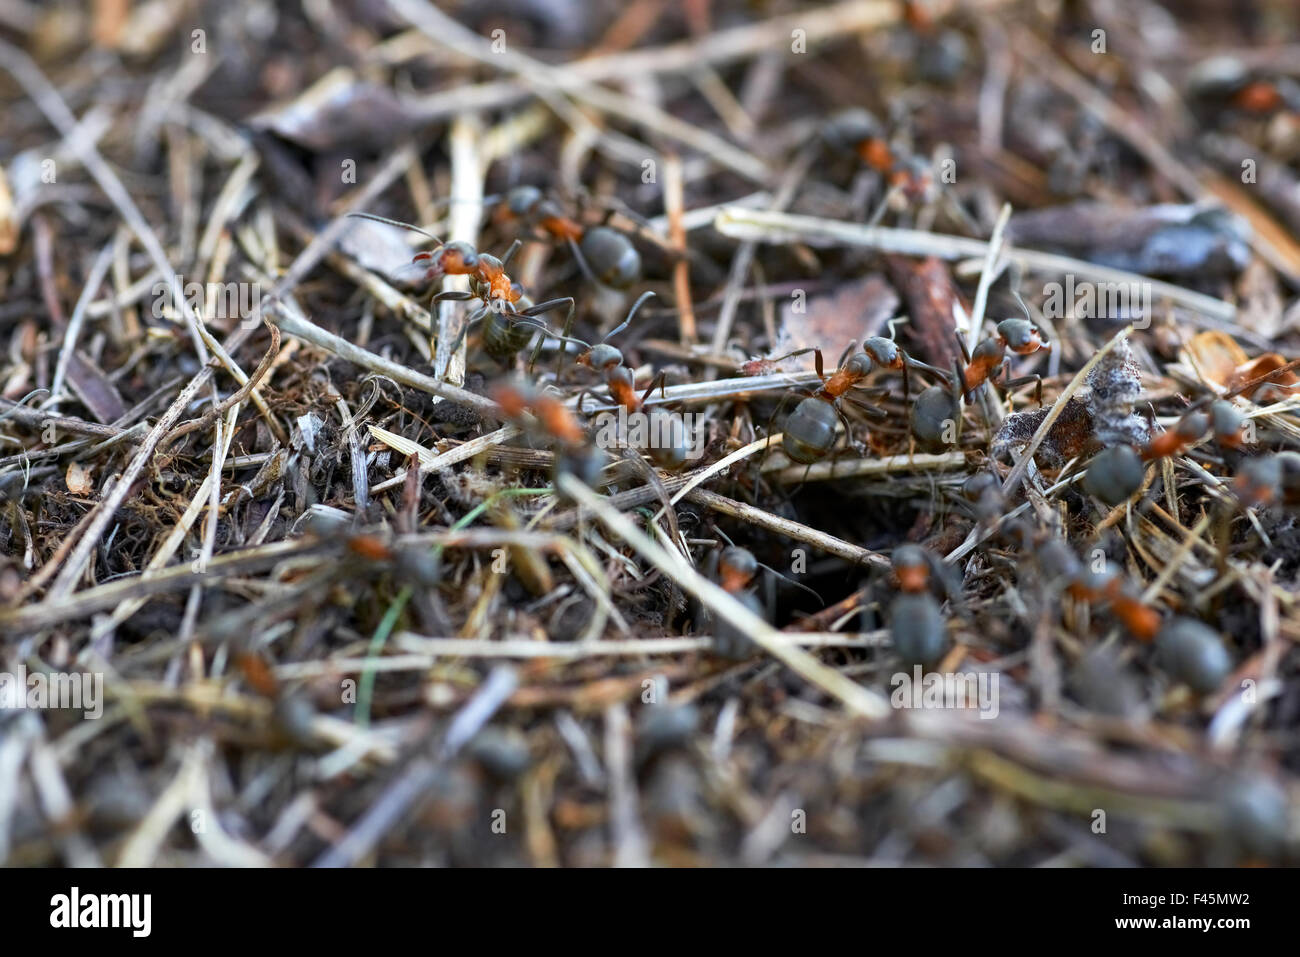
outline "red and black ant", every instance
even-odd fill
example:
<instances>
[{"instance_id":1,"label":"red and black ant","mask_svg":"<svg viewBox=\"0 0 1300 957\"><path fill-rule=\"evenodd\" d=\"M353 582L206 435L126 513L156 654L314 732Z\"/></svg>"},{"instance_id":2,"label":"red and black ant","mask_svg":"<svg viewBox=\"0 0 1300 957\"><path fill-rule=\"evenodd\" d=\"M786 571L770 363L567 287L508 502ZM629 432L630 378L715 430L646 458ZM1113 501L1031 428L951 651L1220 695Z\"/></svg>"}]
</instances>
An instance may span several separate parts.
<instances>
[{"instance_id":1,"label":"red and black ant","mask_svg":"<svg viewBox=\"0 0 1300 957\"><path fill-rule=\"evenodd\" d=\"M534 304L524 293L522 287L508 276L506 268L522 243L517 239L502 258L477 251L471 244L461 241L443 243L439 238L415 225L366 213L350 213L349 215L407 229L425 235L438 244L434 250L418 252L404 271L417 270L424 281L431 281L444 275L465 275L470 279L471 291L450 290L437 293L432 297L431 305L444 301L478 301L482 304L467 319L451 348L456 351L473 324L487 319L482 335L482 346L488 355L503 363L511 360L529 344L537 332L563 340L571 328L576 310L573 297L561 297ZM557 334L536 317L561 307L567 308L563 334Z\"/></svg>"},{"instance_id":2,"label":"red and black ant","mask_svg":"<svg viewBox=\"0 0 1300 957\"><path fill-rule=\"evenodd\" d=\"M1140 641L1155 643L1158 660L1166 671L1199 693L1208 694L1218 689L1232 670L1231 657L1219 634L1198 620L1181 616L1165 619L1159 611L1143 602L1136 587L1121 573L1108 564L1097 573L1086 567L1062 540L1053 538L1036 546L1034 550L1037 560L1073 598L1091 605L1107 602L1126 630Z\"/></svg>"},{"instance_id":3,"label":"red and black ant","mask_svg":"<svg viewBox=\"0 0 1300 957\"><path fill-rule=\"evenodd\" d=\"M884 126L870 111L862 108L850 108L834 114L821 127L821 138L836 152L852 156L881 177L886 189L884 197L867 221L868 225L876 225L898 195L904 197L909 205L930 204L946 196L952 215L972 232L978 231L970 217L955 200L941 191L930 160L907 149L897 142L889 142Z\"/></svg>"},{"instance_id":4,"label":"red and black ant","mask_svg":"<svg viewBox=\"0 0 1300 957\"><path fill-rule=\"evenodd\" d=\"M591 487L598 487L603 468L609 463L608 457L590 441L585 430L567 406L556 396L543 392L534 391L523 385L508 381L497 383L492 390L492 397L501 408L506 417L517 422L523 419L525 411L531 408L536 420L536 427L556 445L553 475L572 474Z\"/></svg>"},{"instance_id":5,"label":"red and black ant","mask_svg":"<svg viewBox=\"0 0 1300 957\"><path fill-rule=\"evenodd\" d=\"M936 385L924 390L918 397L911 410L911 426L914 436L924 444L946 446L954 440L952 432L960 418L960 396L964 395L969 403L975 392L987 382L995 382L999 373L1003 372L1008 351L1016 355L1026 356L1052 347L1043 337L1037 325L1027 318L1006 318L997 324L995 333L978 343L973 354L968 351L962 337L957 333L956 338L966 363L963 368L954 361L953 371L940 373L949 380L948 386ZM1042 405L1041 376L1033 375L1011 379L1008 370L1001 384L1005 390L1030 382L1036 382L1035 400Z\"/></svg>"},{"instance_id":6,"label":"red and black ant","mask_svg":"<svg viewBox=\"0 0 1300 957\"><path fill-rule=\"evenodd\" d=\"M567 244L584 272L595 281L619 290L627 289L639 279L641 272L641 257L629 237L608 226L589 227L577 220L565 215L560 205L536 186L519 186L510 190L498 206L498 218L507 221L523 221L555 241Z\"/></svg>"},{"instance_id":7,"label":"red and black ant","mask_svg":"<svg viewBox=\"0 0 1300 957\"><path fill-rule=\"evenodd\" d=\"M656 408L645 412L645 402L657 387L663 390L665 375L661 373L643 393L638 394L633 370L626 365L622 351L609 343L609 339L627 327L642 304L656 294L648 290L634 302L625 319L598 343L591 345L575 340L587 348L575 359L575 363L591 369L603 377L612 399L628 416L644 415L644 420L637 423L647 440L638 444L659 467L670 470L680 469L690 455L692 438L684 420L673 412ZM585 393L579 399L580 410Z\"/></svg>"},{"instance_id":8,"label":"red and black ant","mask_svg":"<svg viewBox=\"0 0 1300 957\"><path fill-rule=\"evenodd\" d=\"M803 398L786 420L783 430L783 450L792 461L802 464L811 464L824 458L835 445L837 422L843 422L847 433L849 428L841 407L851 390L858 386L877 368L902 371L905 401L908 397L909 387L908 369L921 369L939 374L943 371L912 358L891 339L877 336L866 339L862 344L862 351L856 351L856 344L850 346L841 357L840 364L829 377L825 376L821 349L804 349L770 361L775 362L812 351L815 357L815 369L822 383L817 390ZM867 415L879 419L888 418L884 410L864 402L853 400ZM875 395L885 395L887 390L877 388L870 391Z\"/></svg>"},{"instance_id":9,"label":"red and black ant","mask_svg":"<svg viewBox=\"0 0 1300 957\"><path fill-rule=\"evenodd\" d=\"M1130 498L1141 485L1147 463L1180 454L1212 431L1217 442L1224 448L1238 451L1243 445L1242 414L1226 400L1219 399L1212 402L1209 414L1201 410L1202 402L1183 413L1173 428L1153 437L1140 448L1125 444L1117 445L1099 452L1090 462L1082 480L1084 490L1109 506L1116 506Z\"/></svg>"},{"instance_id":10,"label":"red and black ant","mask_svg":"<svg viewBox=\"0 0 1300 957\"><path fill-rule=\"evenodd\" d=\"M931 572L938 567L947 579L946 566L939 566L936 557L919 545L904 544L895 549L891 560L900 591L890 605L890 633L895 650L905 664L928 667L939 661L949 646L946 624L939 603L930 591ZM951 592L954 584L946 580L943 586Z\"/></svg>"},{"instance_id":11,"label":"red and black ant","mask_svg":"<svg viewBox=\"0 0 1300 957\"><path fill-rule=\"evenodd\" d=\"M728 546L718 553L712 575L722 589L759 617L767 618L767 610L753 585L759 570L764 569L780 580L808 592L821 601L821 596L807 586L792 580L759 561L750 550L732 544L728 538ZM715 626L714 649L717 654L733 660L742 660L753 654L756 647L748 635L737 630L724 620L718 620Z\"/></svg>"}]
</instances>

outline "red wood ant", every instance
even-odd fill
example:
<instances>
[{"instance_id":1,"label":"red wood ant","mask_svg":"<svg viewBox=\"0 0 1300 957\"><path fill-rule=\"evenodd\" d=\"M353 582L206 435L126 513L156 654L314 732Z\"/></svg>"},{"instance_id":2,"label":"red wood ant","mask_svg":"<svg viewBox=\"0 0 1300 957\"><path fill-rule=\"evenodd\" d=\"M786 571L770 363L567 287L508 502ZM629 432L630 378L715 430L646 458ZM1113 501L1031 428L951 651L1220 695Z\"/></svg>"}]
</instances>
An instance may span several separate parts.
<instances>
[{"instance_id":1,"label":"red wood ant","mask_svg":"<svg viewBox=\"0 0 1300 957\"><path fill-rule=\"evenodd\" d=\"M890 632L895 650L906 665L931 666L941 658L949 646L946 624L938 602L929 590L931 571L936 562L933 555L918 545L906 544L894 549L892 564L900 589L890 606Z\"/></svg>"},{"instance_id":2,"label":"red wood ant","mask_svg":"<svg viewBox=\"0 0 1300 957\"><path fill-rule=\"evenodd\" d=\"M825 458L835 444L837 420L844 422L847 434L849 428L842 411L841 404L851 390L862 383L875 368L898 370L903 374L905 403L909 392L908 369L915 368L942 374L942 370L913 359L891 339L876 336L862 342L862 351L856 351L852 344L841 358L839 366L828 378L824 373L822 352L814 347L816 373L823 382L819 389L803 398L786 420L783 431L783 450L792 461L802 464L811 464ZM865 413L879 420L888 417L884 410L866 403L857 402ZM779 358L786 358L811 351L805 349ZM873 394L884 394L884 390L876 389Z\"/></svg>"},{"instance_id":3,"label":"red wood ant","mask_svg":"<svg viewBox=\"0 0 1300 957\"><path fill-rule=\"evenodd\" d=\"M575 359L575 363L591 369L603 377L612 399L628 416L645 415L644 421L639 422L648 440L644 449L658 467L670 470L680 469L688 459L691 449L691 437L683 419L674 413L661 409L645 410L645 403L656 387L662 389L666 377L661 373L643 393L638 394L633 370L626 365L622 351L607 341L629 325L642 304L656 294L648 290L634 302L625 319L598 343L591 345L575 340L587 348ZM578 399L580 409L586 393Z\"/></svg>"},{"instance_id":4,"label":"red wood ant","mask_svg":"<svg viewBox=\"0 0 1300 957\"><path fill-rule=\"evenodd\" d=\"M1145 473L1145 463L1180 454L1211 431L1219 444L1228 449L1240 449L1243 443L1241 413L1226 400L1215 400L1208 415L1195 405L1183 414L1173 428L1153 437L1141 448L1125 445L1118 445L1104 450L1096 455L1089 464L1082 481L1083 489L1109 506L1116 506L1130 498L1140 486Z\"/></svg>"},{"instance_id":5,"label":"red wood ant","mask_svg":"<svg viewBox=\"0 0 1300 957\"><path fill-rule=\"evenodd\" d=\"M590 442L587 433L567 406L558 397L542 392L535 392L522 385L507 381L498 383L493 387L492 396L507 417L515 421L521 420L525 411L530 408L535 415L538 428L557 445L552 475L573 474L590 487L597 487L603 470L608 463L608 457Z\"/></svg>"},{"instance_id":6,"label":"red wood ant","mask_svg":"<svg viewBox=\"0 0 1300 957\"><path fill-rule=\"evenodd\" d=\"M1059 539L1051 539L1036 548L1037 560L1061 581L1067 593L1076 599L1091 604L1107 602L1127 631L1142 642L1155 642L1157 659L1166 671L1199 693L1206 694L1217 690L1232 670L1231 658L1219 634L1197 620L1177 615L1166 621L1159 611L1142 602L1135 586L1114 568L1107 566L1097 573L1085 568L1071 549Z\"/></svg>"},{"instance_id":7,"label":"red wood ant","mask_svg":"<svg viewBox=\"0 0 1300 957\"><path fill-rule=\"evenodd\" d=\"M641 275L641 257L628 237L607 226L588 227L563 213L560 205L535 186L519 186L510 190L498 207L498 218L508 221L522 221L531 225L552 239L568 244L585 273L594 280L616 289L628 289Z\"/></svg>"},{"instance_id":8,"label":"red wood ant","mask_svg":"<svg viewBox=\"0 0 1300 957\"><path fill-rule=\"evenodd\" d=\"M415 225L366 213L353 213L347 215L407 229L425 235L438 244L434 250L418 252L404 271L416 270L424 281L431 281L443 275L466 275L470 281L470 291L443 291L432 296L431 305L443 301L467 301L478 300L481 304L465 322L452 346L452 351L457 350L471 326L482 320L487 319L482 335L483 348L488 355L502 362L511 360L530 343L537 332L563 340L571 328L575 313L575 300L571 297L561 297L534 304L524 293L521 286L510 279L505 269L522 243L517 239L502 258L476 251L471 244L461 241L443 243L439 238ZM563 334L555 333L536 317L561 307L567 308Z\"/></svg>"},{"instance_id":9,"label":"red wood ant","mask_svg":"<svg viewBox=\"0 0 1300 957\"><path fill-rule=\"evenodd\" d=\"M790 579L758 561L754 554L745 548L730 544L718 553L713 576L720 586L748 609L766 619L767 613L753 586L760 568L772 573L776 578L809 592L820 601L821 597L812 589ZM740 660L751 656L756 648L749 636L736 630L723 619L715 624L714 649L719 655L735 660Z\"/></svg>"}]
</instances>

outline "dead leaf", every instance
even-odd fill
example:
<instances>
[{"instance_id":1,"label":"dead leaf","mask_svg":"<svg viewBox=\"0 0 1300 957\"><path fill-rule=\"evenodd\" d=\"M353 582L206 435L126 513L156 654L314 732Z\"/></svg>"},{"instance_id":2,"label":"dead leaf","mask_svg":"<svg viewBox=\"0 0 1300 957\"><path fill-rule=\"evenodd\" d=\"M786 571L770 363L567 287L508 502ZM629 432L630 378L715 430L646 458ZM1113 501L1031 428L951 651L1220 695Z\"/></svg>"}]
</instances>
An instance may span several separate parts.
<instances>
[{"instance_id":1,"label":"dead leaf","mask_svg":"<svg viewBox=\"0 0 1300 957\"><path fill-rule=\"evenodd\" d=\"M769 356L778 356L805 348L821 348L825 364L829 366L838 360L840 352L851 344L872 336L886 334L884 324L896 311L900 301L892 287L880 275L871 275L862 280L844 285L836 294L819 296L806 301L801 312L798 301L787 303L782 307L782 320L776 343ZM814 357L809 354L791 359L789 368L813 369Z\"/></svg>"}]
</instances>

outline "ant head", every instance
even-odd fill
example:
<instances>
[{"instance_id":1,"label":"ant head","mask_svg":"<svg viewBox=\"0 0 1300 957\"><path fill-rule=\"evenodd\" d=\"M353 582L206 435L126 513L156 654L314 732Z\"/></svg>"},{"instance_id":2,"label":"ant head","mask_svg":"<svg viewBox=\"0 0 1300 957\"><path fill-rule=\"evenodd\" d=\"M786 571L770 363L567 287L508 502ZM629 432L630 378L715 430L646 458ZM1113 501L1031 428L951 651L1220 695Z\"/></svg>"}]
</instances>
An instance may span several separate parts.
<instances>
[{"instance_id":1,"label":"ant head","mask_svg":"<svg viewBox=\"0 0 1300 957\"><path fill-rule=\"evenodd\" d=\"M931 558L924 548L914 544L902 544L894 550L891 561L897 578L902 591L912 593L925 591L928 586Z\"/></svg>"},{"instance_id":2,"label":"ant head","mask_svg":"<svg viewBox=\"0 0 1300 957\"><path fill-rule=\"evenodd\" d=\"M884 133L883 128L877 118L867 110L859 108L851 108L839 112L830 117L821 127L821 135L824 141L834 149L846 152L853 152L859 144L867 140L883 138Z\"/></svg>"},{"instance_id":3,"label":"ant head","mask_svg":"<svg viewBox=\"0 0 1300 957\"><path fill-rule=\"evenodd\" d=\"M1226 400L1216 400L1211 406L1210 416L1216 440L1222 445L1232 448L1239 447L1242 443L1242 437L1241 432L1245 417L1232 403Z\"/></svg>"},{"instance_id":4,"label":"ant head","mask_svg":"<svg viewBox=\"0 0 1300 957\"><path fill-rule=\"evenodd\" d=\"M1198 440L1205 434L1209 427L1209 418L1205 413L1198 411L1192 411L1182 416L1175 425L1175 432L1181 438L1189 442Z\"/></svg>"},{"instance_id":5,"label":"ant head","mask_svg":"<svg viewBox=\"0 0 1300 957\"><path fill-rule=\"evenodd\" d=\"M997 324L997 333L1011 351L1020 355L1028 355L1041 349L1050 348L1050 344L1046 342L1037 326L1031 320L1016 318L1007 318Z\"/></svg>"},{"instance_id":6,"label":"ant head","mask_svg":"<svg viewBox=\"0 0 1300 957\"><path fill-rule=\"evenodd\" d=\"M639 278L641 271L641 257L629 239L610 227L598 226L586 231L579 245L582 254L597 279L603 283L616 289L627 289Z\"/></svg>"},{"instance_id":7,"label":"ant head","mask_svg":"<svg viewBox=\"0 0 1300 957\"><path fill-rule=\"evenodd\" d=\"M878 367L893 369L901 369L905 360L902 351L892 339L877 336L866 339L863 344L863 350Z\"/></svg>"},{"instance_id":8,"label":"ant head","mask_svg":"<svg viewBox=\"0 0 1300 957\"><path fill-rule=\"evenodd\" d=\"M847 359L842 367L842 371L853 378L865 378L872 371L872 357L864 352L858 352L853 354Z\"/></svg>"},{"instance_id":9,"label":"ant head","mask_svg":"<svg viewBox=\"0 0 1300 957\"><path fill-rule=\"evenodd\" d=\"M613 367L621 366L623 362L623 355L617 347L604 343L600 343L591 347L586 354L579 358L579 362L599 371L603 372Z\"/></svg>"},{"instance_id":10,"label":"ant head","mask_svg":"<svg viewBox=\"0 0 1300 957\"><path fill-rule=\"evenodd\" d=\"M480 256L471 244L461 241L449 242L441 247L436 257L442 272L455 275L463 275L476 269L479 262Z\"/></svg>"},{"instance_id":11,"label":"ant head","mask_svg":"<svg viewBox=\"0 0 1300 957\"><path fill-rule=\"evenodd\" d=\"M505 208L509 214L515 217L521 217L529 215L542 199L543 193L538 187L526 185L516 187L507 194Z\"/></svg>"},{"instance_id":12,"label":"ant head","mask_svg":"<svg viewBox=\"0 0 1300 957\"><path fill-rule=\"evenodd\" d=\"M756 557L748 550L734 545L723 549L718 558L718 575L723 588L728 591L735 591L748 585L757 574L758 564Z\"/></svg>"},{"instance_id":13,"label":"ant head","mask_svg":"<svg viewBox=\"0 0 1300 957\"><path fill-rule=\"evenodd\" d=\"M1245 460L1240 466L1234 479L1234 492L1244 505L1248 507L1271 505L1280 499L1282 479L1282 464L1278 456L1270 454Z\"/></svg>"}]
</instances>

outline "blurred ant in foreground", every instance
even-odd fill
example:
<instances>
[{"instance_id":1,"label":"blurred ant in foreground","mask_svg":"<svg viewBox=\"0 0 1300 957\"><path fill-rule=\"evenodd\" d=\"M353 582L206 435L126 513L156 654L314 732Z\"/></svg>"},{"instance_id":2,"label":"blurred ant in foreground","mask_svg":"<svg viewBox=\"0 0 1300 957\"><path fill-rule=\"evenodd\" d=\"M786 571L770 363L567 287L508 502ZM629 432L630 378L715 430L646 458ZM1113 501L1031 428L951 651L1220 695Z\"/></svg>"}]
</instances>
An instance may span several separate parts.
<instances>
[{"instance_id":1,"label":"blurred ant in foreground","mask_svg":"<svg viewBox=\"0 0 1300 957\"><path fill-rule=\"evenodd\" d=\"M608 456L591 442L585 430L565 404L556 396L534 390L520 383L505 381L494 385L491 395L501 408L505 416L515 422L521 422L529 408L535 416L536 428L552 441L556 448L552 472L553 478L563 474L573 474L588 486L594 488L599 487L602 471L609 462Z\"/></svg>"},{"instance_id":2,"label":"blurred ant in foreground","mask_svg":"<svg viewBox=\"0 0 1300 957\"><path fill-rule=\"evenodd\" d=\"M760 568L768 571L778 580L797 587L822 600L816 591L789 578L757 560L752 551L735 545L719 529L719 533L729 544L717 554L715 566L710 575L724 590L757 616L767 619L769 614L753 585ZM721 656L734 660L744 660L758 649L749 636L739 631L724 620L718 619L714 626L714 651Z\"/></svg>"},{"instance_id":3,"label":"blurred ant in foreground","mask_svg":"<svg viewBox=\"0 0 1300 957\"><path fill-rule=\"evenodd\" d=\"M1098 572L1086 567L1062 539L1053 538L1032 546L1037 561L1074 599L1092 605L1107 603L1128 632L1141 641L1155 643L1157 661L1168 673L1200 694L1208 694L1217 690L1232 671L1231 657L1219 634L1199 620L1182 616L1165 619L1160 612L1143 601L1137 587L1115 568L1107 564Z\"/></svg>"},{"instance_id":4,"label":"blurred ant in foreground","mask_svg":"<svg viewBox=\"0 0 1300 957\"><path fill-rule=\"evenodd\" d=\"M931 572L939 565L937 557L919 545L905 544L894 549L892 563L900 591L890 605L890 632L895 650L905 664L929 667L939 661L950 645L946 625L938 600L930 593ZM945 587L951 591L953 585L945 580Z\"/></svg>"},{"instance_id":5,"label":"blurred ant in foreground","mask_svg":"<svg viewBox=\"0 0 1300 957\"><path fill-rule=\"evenodd\" d=\"M434 250L417 252L409 264L399 271L399 277L432 281L445 275L466 275L470 282L470 291L442 291L432 297L431 306L442 301L479 301L480 305L467 319L451 348L453 352L459 348L470 328L479 321L486 319L481 339L484 351L499 362L509 362L530 343L537 332L563 341L572 327L576 304L572 297L561 297L534 304L506 272L506 268L523 242L516 240L501 259L478 251L470 244L462 241L443 243L439 238L415 225L366 213L351 213L347 215L407 229L425 235L438 244ZM567 309L563 333L557 335L536 317L561 307Z\"/></svg>"}]
</instances>

